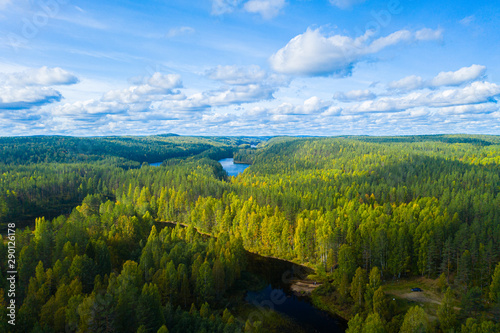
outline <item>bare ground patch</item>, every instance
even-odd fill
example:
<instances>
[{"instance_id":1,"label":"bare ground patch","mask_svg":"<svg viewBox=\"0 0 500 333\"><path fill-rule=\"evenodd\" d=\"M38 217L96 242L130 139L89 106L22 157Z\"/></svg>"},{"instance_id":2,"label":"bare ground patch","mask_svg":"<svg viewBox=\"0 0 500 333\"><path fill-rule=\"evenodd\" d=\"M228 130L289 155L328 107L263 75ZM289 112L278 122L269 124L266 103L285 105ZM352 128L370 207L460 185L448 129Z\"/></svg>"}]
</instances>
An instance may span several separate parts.
<instances>
[{"instance_id":1,"label":"bare ground patch","mask_svg":"<svg viewBox=\"0 0 500 333\"><path fill-rule=\"evenodd\" d=\"M316 281L308 280L293 280L290 289L296 294L300 296L309 295L313 292L312 291L321 285L321 283L317 283Z\"/></svg>"}]
</instances>

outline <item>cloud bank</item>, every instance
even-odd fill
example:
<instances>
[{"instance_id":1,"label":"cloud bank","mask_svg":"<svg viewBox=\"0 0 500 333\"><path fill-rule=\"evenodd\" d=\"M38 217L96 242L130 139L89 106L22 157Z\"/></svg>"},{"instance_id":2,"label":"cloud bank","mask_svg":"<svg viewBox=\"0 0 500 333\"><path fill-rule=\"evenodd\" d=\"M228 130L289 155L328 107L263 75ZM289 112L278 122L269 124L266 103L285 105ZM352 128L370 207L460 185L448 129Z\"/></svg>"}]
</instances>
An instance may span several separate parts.
<instances>
[{"instance_id":1,"label":"cloud bank","mask_svg":"<svg viewBox=\"0 0 500 333\"><path fill-rule=\"evenodd\" d=\"M330 91L330 98L313 94L305 97L293 96L279 93L279 89L288 89L288 79L268 72L258 66L231 66L215 66L202 74L220 87L212 89L202 90L186 88L180 75L155 73L121 89L114 89L103 93L100 98L61 103L63 96L53 86L70 84L78 80L75 76L61 69L42 68L1 75L0 129L5 133L22 134L52 133L78 135L97 134L147 134L173 132L182 134L231 135L260 135L299 134L318 135L360 134L415 134L478 131L489 133L500 132L500 113L497 102L500 95L500 86L485 80L486 68L477 64L451 71L444 71L428 79L415 75L374 87L347 91Z\"/></svg>"}]
</instances>

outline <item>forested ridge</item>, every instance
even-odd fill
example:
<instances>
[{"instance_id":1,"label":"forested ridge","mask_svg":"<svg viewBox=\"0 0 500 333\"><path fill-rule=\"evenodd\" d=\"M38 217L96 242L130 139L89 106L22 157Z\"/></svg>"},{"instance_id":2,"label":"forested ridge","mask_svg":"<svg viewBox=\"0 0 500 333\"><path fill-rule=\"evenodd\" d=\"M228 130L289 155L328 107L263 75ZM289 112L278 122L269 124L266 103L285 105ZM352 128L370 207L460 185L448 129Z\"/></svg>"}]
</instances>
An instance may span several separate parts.
<instances>
[{"instance_id":1,"label":"forested ridge","mask_svg":"<svg viewBox=\"0 0 500 333\"><path fill-rule=\"evenodd\" d=\"M138 138L43 138L37 146L37 138L3 138L1 144L4 163L0 164L0 217L5 224L18 216L36 214L34 207L79 202L71 213L52 219L38 218L34 229L18 230L17 239L20 307L18 316L21 332L99 331L118 332L157 332L163 325L172 332L199 331L266 331L266 324L238 319L226 300L245 267L244 250L294 261L315 268L318 280L324 282L312 295L320 303L338 306L350 320L348 332L499 332L500 313L500 137L492 136L346 137L340 138L273 138L266 142L257 138L196 138L167 136ZM391 305L388 290L393 282L417 277L436 281L440 301L434 310L417 303L407 309ZM228 177L216 160L234 154L251 160L252 166L237 177ZM172 221L187 224L188 228L156 229L154 221ZM65 153L90 139L94 148L86 152ZM217 238L205 238L193 231L195 227ZM163 161L161 168L140 163ZM6 258L6 246L0 249L1 258ZM6 271L6 259L1 259L2 272ZM258 150L246 146L258 143Z\"/></svg>"}]
</instances>

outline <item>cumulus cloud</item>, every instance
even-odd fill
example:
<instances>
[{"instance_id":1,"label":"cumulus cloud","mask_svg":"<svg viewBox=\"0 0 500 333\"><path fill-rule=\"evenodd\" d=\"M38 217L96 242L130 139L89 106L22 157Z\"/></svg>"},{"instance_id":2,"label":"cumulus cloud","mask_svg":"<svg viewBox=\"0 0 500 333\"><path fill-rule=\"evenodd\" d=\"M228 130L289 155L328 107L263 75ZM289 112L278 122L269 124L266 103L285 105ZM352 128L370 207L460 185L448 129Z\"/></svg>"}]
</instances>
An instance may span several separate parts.
<instances>
[{"instance_id":1,"label":"cumulus cloud","mask_svg":"<svg viewBox=\"0 0 500 333\"><path fill-rule=\"evenodd\" d=\"M28 109L60 101L63 95L51 86L60 85L69 85L79 82L78 78L72 74L60 68L53 68L43 67L36 69L29 69L21 72L7 73L0 74L0 109Z\"/></svg>"},{"instance_id":2,"label":"cumulus cloud","mask_svg":"<svg viewBox=\"0 0 500 333\"><path fill-rule=\"evenodd\" d=\"M43 87L18 87L0 86L0 109L29 109L33 107L60 101L62 96L59 92L51 88Z\"/></svg>"},{"instance_id":3,"label":"cumulus cloud","mask_svg":"<svg viewBox=\"0 0 500 333\"><path fill-rule=\"evenodd\" d=\"M464 87L435 91L415 91L401 96L391 97L383 97L374 100L368 101L350 106L343 110L349 113L380 112L395 112L409 109L417 107L444 107L485 103L494 101L500 94L500 86L495 83L475 81Z\"/></svg>"},{"instance_id":4,"label":"cumulus cloud","mask_svg":"<svg viewBox=\"0 0 500 333\"><path fill-rule=\"evenodd\" d=\"M479 78L483 77L486 71L486 68L487 67L475 64L469 67L464 67L454 72L442 72L437 75L430 83L433 87L444 86L455 86L463 84L463 83L479 79Z\"/></svg>"},{"instance_id":5,"label":"cumulus cloud","mask_svg":"<svg viewBox=\"0 0 500 333\"><path fill-rule=\"evenodd\" d=\"M191 117L190 114L197 113L202 113L216 107L236 105L272 99L274 90L271 86L255 83L242 82L237 76L214 74L222 80L235 81L236 84L218 89L198 92L187 96L179 90L183 87L181 77L174 74L164 75L160 73L156 73L150 77L142 79L142 83L129 86L128 88L108 91L99 99L94 99L72 103L67 103L54 108L54 114L61 117L88 119L95 119L111 115L123 117L134 117L134 119L143 119L147 114L148 119L167 120L185 119ZM228 72L221 69L222 74Z\"/></svg>"},{"instance_id":6,"label":"cumulus cloud","mask_svg":"<svg viewBox=\"0 0 500 333\"><path fill-rule=\"evenodd\" d=\"M68 103L61 105L55 107L52 111L54 115L61 116L65 116L78 119L80 118L89 119L88 115L93 116L99 115L102 116L113 114L122 113L126 112L128 108L125 104L114 101L110 101L106 102L101 100L92 99L84 101L79 101L72 103Z\"/></svg>"},{"instance_id":7,"label":"cumulus cloud","mask_svg":"<svg viewBox=\"0 0 500 333\"><path fill-rule=\"evenodd\" d=\"M211 114L206 114L202 115L202 122L205 124L210 125L223 124L228 122L235 118L231 115L227 113L209 113Z\"/></svg>"},{"instance_id":8,"label":"cumulus cloud","mask_svg":"<svg viewBox=\"0 0 500 333\"><path fill-rule=\"evenodd\" d=\"M180 88L182 87L182 81L180 75L171 74L165 75L157 72L150 77L146 79L144 84L131 86L128 88L120 90L115 90L107 92L102 99L104 101L119 101L122 103L128 103L147 102L155 100L162 100L168 98L182 98L183 95L178 91L174 91L173 89Z\"/></svg>"},{"instance_id":9,"label":"cumulus cloud","mask_svg":"<svg viewBox=\"0 0 500 333\"><path fill-rule=\"evenodd\" d=\"M290 131L290 124L294 124L293 130L300 130L300 127L308 127L317 122L324 122L325 118L329 117L340 116L341 108L336 106L330 101L325 101L315 95L298 104L287 102L274 106L267 107L261 106L254 106L247 109L235 119L233 118L230 124L235 126L237 125L248 130L252 130L256 128L279 130L285 129L287 126Z\"/></svg>"},{"instance_id":10,"label":"cumulus cloud","mask_svg":"<svg viewBox=\"0 0 500 333\"><path fill-rule=\"evenodd\" d=\"M319 29L312 29L308 28L306 32L295 37L284 47L270 57L270 63L274 70L281 73L290 74L312 76L320 76L333 75L342 77L350 75L355 64L370 55L375 54L388 47L402 43L418 40L416 34L406 30L397 31L387 36L378 38L372 41L374 31L369 30L362 36L356 38L340 35L327 36Z\"/></svg>"},{"instance_id":11,"label":"cumulus cloud","mask_svg":"<svg viewBox=\"0 0 500 333\"><path fill-rule=\"evenodd\" d=\"M357 101L361 101L373 99L377 96L374 93L367 89L365 90L354 90L347 92L339 92L335 93L333 98L340 101L344 102Z\"/></svg>"},{"instance_id":12,"label":"cumulus cloud","mask_svg":"<svg viewBox=\"0 0 500 333\"><path fill-rule=\"evenodd\" d=\"M303 104L294 105L290 103L283 103L276 108L269 111L271 114L284 115L309 115L324 112L330 105L328 103L315 96L305 100Z\"/></svg>"},{"instance_id":13,"label":"cumulus cloud","mask_svg":"<svg viewBox=\"0 0 500 333\"><path fill-rule=\"evenodd\" d=\"M37 134L52 133L78 135L91 133L104 135L117 134L148 134L166 132L176 132L180 134L223 135L268 135L291 134L318 135L367 134L402 134L479 131L492 133L500 130L500 113L497 100L500 96L500 85L477 79L484 77L485 67L475 65L452 72L443 72L428 80L415 76L405 78L406 82L398 82L403 87L429 85L428 89L409 91L381 85L368 89L361 89L334 93L333 99L314 94L307 96L299 101L280 100L281 92L275 93L282 85L282 81L257 66L219 66L204 72L205 76L222 84L219 88L198 91L184 90L180 75L156 73L152 76L139 79L126 88L110 90L98 98L63 104L48 106L46 101L55 102L63 97L52 87L38 84L42 82L65 82L61 80L46 81L35 79L23 80L32 84L24 86L25 90L18 86L0 84L0 109L0 130L9 134ZM302 90L299 95L303 96L308 91ZM381 44L392 43L382 40ZM390 90L383 91L384 86Z\"/></svg>"},{"instance_id":14,"label":"cumulus cloud","mask_svg":"<svg viewBox=\"0 0 500 333\"><path fill-rule=\"evenodd\" d=\"M165 109L181 111L204 111L213 107L217 107L254 102L271 99L273 98L274 89L268 86L264 86L257 84L249 84L247 85L237 86L226 89L209 91L196 93L186 98L181 100L164 101L157 107Z\"/></svg>"},{"instance_id":15,"label":"cumulus cloud","mask_svg":"<svg viewBox=\"0 0 500 333\"><path fill-rule=\"evenodd\" d=\"M165 75L157 72L150 77L142 78L142 84L132 85L128 88L108 91L99 99L94 99L83 101L79 101L72 103L67 103L54 108L54 114L74 118L82 117L85 118L92 118L109 114L117 114L134 113L151 111L154 102L161 102L167 100L181 100L187 98L177 89L182 88L182 81L180 75L174 74L169 74Z\"/></svg>"},{"instance_id":16,"label":"cumulus cloud","mask_svg":"<svg viewBox=\"0 0 500 333\"><path fill-rule=\"evenodd\" d=\"M469 67L464 67L456 71L442 72L435 77L427 81L422 79L422 77L413 75L404 78L400 80L391 82L388 86L390 89L403 90L415 90L425 88L437 88L443 86L457 86L483 78L487 67L475 64Z\"/></svg>"},{"instance_id":17,"label":"cumulus cloud","mask_svg":"<svg viewBox=\"0 0 500 333\"><path fill-rule=\"evenodd\" d=\"M500 109L496 103L489 102L491 103L476 104L462 105L444 107L438 109L438 112L442 114L487 114L498 111Z\"/></svg>"},{"instance_id":18,"label":"cumulus cloud","mask_svg":"<svg viewBox=\"0 0 500 333\"><path fill-rule=\"evenodd\" d=\"M8 84L18 86L43 86L64 85L68 85L78 83L79 81L77 77L69 72L57 67L55 68L49 68L45 66L37 69L30 69L20 72L0 75L0 84Z\"/></svg>"},{"instance_id":19,"label":"cumulus cloud","mask_svg":"<svg viewBox=\"0 0 500 333\"><path fill-rule=\"evenodd\" d=\"M346 9L350 8L354 5L362 3L366 1L367 0L330 0L330 3L335 6L341 9Z\"/></svg>"},{"instance_id":20,"label":"cumulus cloud","mask_svg":"<svg viewBox=\"0 0 500 333\"><path fill-rule=\"evenodd\" d=\"M170 29L166 35L167 38L171 38L183 35L186 35L195 33L196 30L194 28L187 26L180 26L182 27L177 27Z\"/></svg>"},{"instance_id":21,"label":"cumulus cloud","mask_svg":"<svg viewBox=\"0 0 500 333\"><path fill-rule=\"evenodd\" d=\"M286 0L251 0L245 3L244 8L247 12L260 14L264 19L270 19L278 15L282 8L284 8L286 4Z\"/></svg>"}]
</instances>

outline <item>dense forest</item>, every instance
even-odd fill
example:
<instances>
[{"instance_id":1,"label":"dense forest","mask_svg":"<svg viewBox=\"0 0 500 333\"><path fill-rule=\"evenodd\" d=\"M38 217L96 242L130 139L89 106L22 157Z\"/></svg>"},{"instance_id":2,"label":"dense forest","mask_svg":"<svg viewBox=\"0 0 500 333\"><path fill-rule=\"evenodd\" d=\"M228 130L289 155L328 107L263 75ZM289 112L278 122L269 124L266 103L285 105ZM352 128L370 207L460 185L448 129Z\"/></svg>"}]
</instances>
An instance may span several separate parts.
<instances>
[{"instance_id":1,"label":"dense forest","mask_svg":"<svg viewBox=\"0 0 500 333\"><path fill-rule=\"evenodd\" d=\"M315 305L349 320L347 332L500 332L500 136L440 136L305 138L218 138L165 135L149 137L114 137L92 138L51 137L0 138L0 218L5 238L0 248L2 321L0 330L15 332L269 332L276 328L271 323L256 321L237 305L237 293L248 286L246 251L291 261L313 268L318 286L309 297ZM7 294L8 230L16 225L17 316L15 329L7 323ZM228 177L217 160L234 156L236 161L253 164L237 177ZM416 284L425 290L418 296L405 292ZM156 168L148 164L154 162L164 162ZM162 222L178 223L173 228Z\"/></svg>"}]
</instances>

